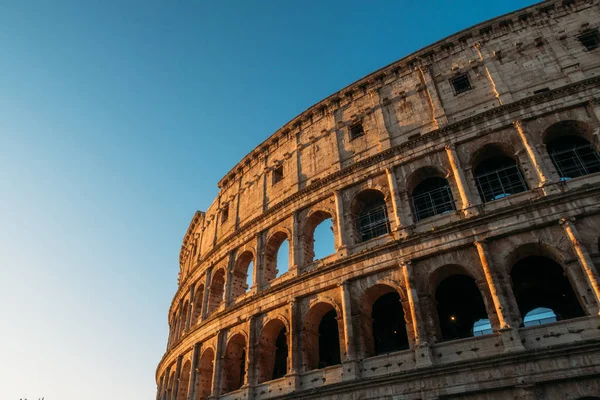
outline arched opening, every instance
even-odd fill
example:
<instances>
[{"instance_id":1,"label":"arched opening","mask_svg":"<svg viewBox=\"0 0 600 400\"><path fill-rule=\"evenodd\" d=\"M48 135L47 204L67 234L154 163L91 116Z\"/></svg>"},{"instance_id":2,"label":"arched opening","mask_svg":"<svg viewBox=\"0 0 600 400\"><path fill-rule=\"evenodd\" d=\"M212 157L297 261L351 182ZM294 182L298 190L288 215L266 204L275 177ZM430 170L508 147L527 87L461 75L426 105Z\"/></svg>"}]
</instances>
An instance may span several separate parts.
<instances>
[{"instance_id":1,"label":"arched opening","mask_svg":"<svg viewBox=\"0 0 600 400\"><path fill-rule=\"evenodd\" d=\"M288 348L286 330L285 326L281 320L276 319L268 322L263 329L260 341L258 363L258 381L259 383L280 378L287 374L288 358Z\"/></svg>"},{"instance_id":2,"label":"arched opening","mask_svg":"<svg viewBox=\"0 0 600 400\"><path fill-rule=\"evenodd\" d=\"M223 300L225 279L225 271L222 267L214 273L211 280L209 296L208 303L207 314L209 315L217 309Z\"/></svg>"},{"instance_id":3,"label":"arched opening","mask_svg":"<svg viewBox=\"0 0 600 400\"><path fill-rule=\"evenodd\" d=\"M289 253L288 234L282 231L279 231L272 235L268 240L265 249L265 265L264 276L265 282L269 282L279 276L288 271L289 265Z\"/></svg>"},{"instance_id":4,"label":"arched opening","mask_svg":"<svg viewBox=\"0 0 600 400\"><path fill-rule=\"evenodd\" d=\"M476 158L480 158L475 162L474 175L477 187L481 198L484 203L506 197L521 192L527 191L528 187L521 171L516 162L513 158L509 157L499 148L495 146L485 146L479 153Z\"/></svg>"},{"instance_id":5,"label":"arched opening","mask_svg":"<svg viewBox=\"0 0 600 400\"><path fill-rule=\"evenodd\" d=\"M174 387L175 378L175 374L176 373L172 372L168 381L167 388L167 399L172 399Z\"/></svg>"},{"instance_id":6,"label":"arched opening","mask_svg":"<svg viewBox=\"0 0 600 400\"><path fill-rule=\"evenodd\" d=\"M366 290L361 299L361 313L363 317L361 320L361 335L363 342L363 346L366 357L408 349L409 343L404 311L402 305L400 296L396 290L388 285L378 284Z\"/></svg>"},{"instance_id":7,"label":"arched opening","mask_svg":"<svg viewBox=\"0 0 600 400\"><path fill-rule=\"evenodd\" d=\"M196 289L194 297L195 297L194 301L193 314L191 324L194 325L198 323L201 317L203 303L204 291L204 284L200 284Z\"/></svg>"},{"instance_id":8,"label":"arched opening","mask_svg":"<svg viewBox=\"0 0 600 400\"><path fill-rule=\"evenodd\" d=\"M455 205L450 186L447 180L436 170L432 168L423 168L415 173L411 180L416 182L411 192L411 201L414 212L415 218L417 222L423 219L455 210Z\"/></svg>"},{"instance_id":9,"label":"arched opening","mask_svg":"<svg viewBox=\"0 0 600 400\"><path fill-rule=\"evenodd\" d=\"M303 235L304 262L309 265L313 260L323 258L331 254L335 253L335 248L333 232L332 217L330 213L322 211L318 211L310 215L305 224Z\"/></svg>"},{"instance_id":10,"label":"arched opening","mask_svg":"<svg viewBox=\"0 0 600 400\"><path fill-rule=\"evenodd\" d=\"M308 312L305 324L304 335L305 344L304 348L305 362L305 366L307 370L322 368L341 363L340 341L337 314L333 306L327 303L318 303Z\"/></svg>"},{"instance_id":11,"label":"arched opening","mask_svg":"<svg viewBox=\"0 0 600 400\"><path fill-rule=\"evenodd\" d=\"M178 386L178 390L176 400L186 400L188 391L190 378L191 368L191 364L189 360L183 364L180 374L180 377Z\"/></svg>"},{"instance_id":12,"label":"arched opening","mask_svg":"<svg viewBox=\"0 0 600 400\"><path fill-rule=\"evenodd\" d=\"M481 331L480 327L489 324L489 318L487 314L487 310L480 291L474 279L466 275L452 275L442 280L436 289L435 296L442 340L451 340L475 336L476 334L481 335Z\"/></svg>"},{"instance_id":13,"label":"arched opening","mask_svg":"<svg viewBox=\"0 0 600 400\"><path fill-rule=\"evenodd\" d=\"M186 300L183 307L182 312L180 316L180 328L179 332L178 337L182 336L186 330L187 315L188 315L189 302Z\"/></svg>"},{"instance_id":14,"label":"arched opening","mask_svg":"<svg viewBox=\"0 0 600 400\"><path fill-rule=\"evenodd\" d=\"M512 266L511 275L513 290L521 315L524 319L524 325L532 325L557 321L584 316L584 312L572 288L568 279L564 274L563 267L549 257L534 255L522 258ZM553 316L549 312L544 310L549 310Z\"/></svg>"},{"instance_id":15,"label":"arched opening","mask_svg":"<svg viewBox=\"0 0 600 400\"><path fill-rule=\"evenodd\" d=\"M214 352L212 348L208 348L203 352L198 365L198 374L196 392L196 400L206 400L211 395L212 391L212 386L214 362Z\"/></svg>"},{"instance_id":16,"label":"arched opening","mask_svg":"<svg viewBox=\"0 0 600 400\"><path fill-rule=\"evenodd\" d=\"M246 340L242 334L237 334L229 340L227 345L224 362L223 387L223 392L225 393L237 390L244 385L246 372Z\"/></svg>"},{"instance_id":17,"label":"arched opening","mask_svg":"<svg viewBox=\"0 0 600 400\"><path fill-rule=\"evenodd\" d=\"M244 251L237 259L234 265L231 286L232 284L231 293L232 301L246 293L252 284L252 276L250 275L254 262L254 257L251 251Z\"/></svg>"},{"instance_id":18,"label":"arched opening","mask_svg":"<svg viewBox=\"0 0 600 400\"><path fill-rule=\"evenodd\" d=\"M388 214L384 194L378 190L369 189L361 192L356 196L352 204L351 210L354 218L358 241L362 242L390 233Z\"/></svg>"},{"instance_id":19,"label":"arched opening","mask_svg":"<svg viewBox=\"0 0 600 400\"><path fill-rule=\"evenodd\" d=\"M566 180L600 171L600 155L587 138L589 129L585 124L577 121L564 121L553 125L546 131L545 140L548 153L562 180Z\"/></svg>"}]
</instances>

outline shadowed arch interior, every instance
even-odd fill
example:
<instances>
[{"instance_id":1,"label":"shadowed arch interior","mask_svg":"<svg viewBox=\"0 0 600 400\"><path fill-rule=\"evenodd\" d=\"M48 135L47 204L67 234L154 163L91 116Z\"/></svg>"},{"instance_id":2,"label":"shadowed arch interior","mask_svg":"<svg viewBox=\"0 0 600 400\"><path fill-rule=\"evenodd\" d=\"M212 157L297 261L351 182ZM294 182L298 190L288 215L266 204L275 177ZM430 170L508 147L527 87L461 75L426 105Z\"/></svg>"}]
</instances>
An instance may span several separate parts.
<instances>
[{"instance_id":1,"label":"shadowed arch interior","mask_svg":"<svg viewBox=\"0 0 600 400\"><path fill-rule=\"evenodd\" d=\"M198 374L196 390L196 400L206 400L211 394L212 390L212 386L214 363L214 352L212 348L207 348L202 354L199 361L198 366Z\"/></svg>"},{"instance_id":2,"label":"shadowed arch interior","mask_svg":"<svg viewBox=\"0 0 600 400\"><path fill-rule=\"evenodd\" d=\"M210 288L208 304L207 313L209 315L217 309L223 300L225 280L225 269L221 268L215 272L212 277Z\"/></svg>"},{"instance_id":3,"label":"shadowed arch interior","mask_svg":"<svg viewBox=\"0 0 600 400\"><path fill-rule=\"evenodd\" d=\"M244 336L238 333L231 338L228 343L225 354L223 372L223 392L225 393L237 390L244 384L246 373L246 340Z\"/></svg>"},{"instance_id":4,"label":"shadowed arch interior","mask_svg":"<svg viewBox=\"0 0 600 400\"><path fill-rule=\"evenodd\" d=\"M486 202L495 200L528 190L528 187L521 171L516 161L502 150L499 146L493 145L488 145L479 151L474 158L473 171L476 184L482 201Z\"/></svg>"},{"instance_id":5,"label":"shadowed arch interior","mask_svg":"<svg viewBox=\"0 0 600 400\"><path fill-rule=\"evenodd\" d=\"M415 172L409 181L409 190L411 197L412 206L416 222L420 220L451 211L456 209L452 193L448 181L438 170L431 167L425 167Z\"/></svg>"},{"instance_id":6,"label":"shadowed arch interior","mask_svg":"<svg viewBox=\"0 0 600 400\"><path fill-rule=\"evenodd\" d=\"M600 155L595 147L591 144L590 140L592 139L589 126L583 122L570 120L558 122L547 129L544 138L549 155L562 181L593 173L600 172Z\"/></svg>"},{"instance_id":7,"label":"shadowed arch interior","mask_svg":"<svg viewBox=\"0 0 600 400\"><path fill-rule=\"evenodd\" d=\"M356 232L357 242L363 242L372 239L376 237L388 234L390 231L388 213L384 195L381 191L373 189L368 189L359 193L352 202L351 211L354 218L354 224Z\"/></svg>"},{"instance_id":8,"label":"shadowed arch interior","mask_svg":"<svg viewBox=\"0 0 600 400\"><path fill-rule=\"evenodd\" d=\"M191 371L191 363L188 359L182 366L179 381L177 395L176 400L186 400L187 398L188 388L190 379Z\"/></svg>"},{"instance_id":9,"label":"shadowed arch interior","mask_svg":"<svg viewBox=\"0 0 600 400\"><path fill-rule=\"evenodd\" d=\"M400 296L396 290L390 286L383 284L378 284L366 290L361 299L361 334L364 352L366 357L391 352L408 349L409 344L404 311L402 305Z\"/></svg>"},{"instance_id":10,"label":"shadowed arch interior","mask_svg":"<svg viewBox=\"0 0 600 400\"><path fill-rule=\"evenodd\" d=\"M194 296L194 303L192 319L191 324L194 325L198 323L201 317L203 303L204 293L204 284L200 284L196 289Z\"/></svg>"},{"instance_id":11,"label":"shadowed arch interior","mask_svg":"<svg viewBox=\"0 0 600 400\"><path fill-rule=\"evenodd\" d=\"M584 312L574 292L568 279L564 274L563 267L549 257L537 255L531 255L521 259L514 264L511 271L511 277L514 293L520 313L523 318L531 311L537 308L547 308L553 311L557 321L584 316Z\"/></svg>"},{"instance_id":12,"label":"shadowed arch interior","mask_svg":"<svg viewBox=\"0 0 600 400\"><path fill-rule=\"evenodd\" d=\"M442 340L451 340L470 337L474 336L474 326L476 322L488 319L487 311L480 291L476 284L475 280L470 276L461 274L448 276L440 282L435 291L435 298L437 305L437 311Z\"/></svg>"},{"instance_id":13,"label":"shadowed arch interior","mask_svg":"<svg viewBox=\"0 0 600 400\"><path fill-rule=\"evenodd\" d=\"M306 370L310 370L340 364L341 360L339 330L337 318L338 316L334 307L327 303L318 303L311 308L306 317L304 327L304 344L305 366Z\"/></svg>"},{"instance_id":14,"label":"shadowed arch interior","mask_svg":"<svg viewBox=\"0 0 600 400\"><path fill-rule=\"evenodd\" d=\"M280 378L286 375L288 364L288 348L286 330L284 323L280 319L275 319L268 322L262 330L259 346L258 355L258 379L259 383Z\"/></svg>"}]
</instances>

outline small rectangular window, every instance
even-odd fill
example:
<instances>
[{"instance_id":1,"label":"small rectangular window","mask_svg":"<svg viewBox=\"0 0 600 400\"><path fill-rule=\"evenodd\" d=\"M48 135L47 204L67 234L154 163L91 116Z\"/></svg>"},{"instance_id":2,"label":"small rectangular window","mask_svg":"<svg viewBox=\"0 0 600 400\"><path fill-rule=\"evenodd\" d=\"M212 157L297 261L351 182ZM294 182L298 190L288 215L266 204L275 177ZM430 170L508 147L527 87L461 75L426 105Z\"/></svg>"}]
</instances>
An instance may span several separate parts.
<instances>
[{"instance_id":1,"label":"small rectangular window","mask_svg":"<svg viewBox=\"0 0 600 400\"><path fill-rule=\"evenodd\" d=\"M281 165L272 170L272 185L274 185L283 179L284 175L283 174L283 166Z\"/></svg>"},{"instance_id":2,"label":"small rectangular window","mask_svg":"<svg viewBox=\"0 0 600 400\"><path fill-rule=\"evenodd\" d=\"M221 216L221 223L224 223L226 220L227 222L229 211L229 206L227 205L222 209Z\"/></svg>"},{"instance_id":3,"label":"small rectangular window","mask_svg":"<svg viewBox=\"0 0 600 400\"><path fill-rule=\"evenodd\" d=\"M350 127L350 139L352 140L362 136L364 136L364 131L363 127L361 123L356 123Z\"/></svg>"},{"instance_id":4,"label":"small rectangular window","mask_svg":"<svg viewBox=\"0 0 600 400\"><path fill-rule=\"evenodd\" d=\"M598 48L600 41L600 35L598 29L589 30L578 36L577 38L585 48L589 51Z\"/></svg>"},{"instance_id":5,"label":"small rectangular window","mask_svg":"<svg viewBox=\"0 0 600 400\"><path fill-rule=\"evenodd\" d=\"M472 88L467 74L465 73L460 75L459 75L451 79L451 83L454 89L456 95L467 91L471 89Z\"/></svg>"}]
</instances>

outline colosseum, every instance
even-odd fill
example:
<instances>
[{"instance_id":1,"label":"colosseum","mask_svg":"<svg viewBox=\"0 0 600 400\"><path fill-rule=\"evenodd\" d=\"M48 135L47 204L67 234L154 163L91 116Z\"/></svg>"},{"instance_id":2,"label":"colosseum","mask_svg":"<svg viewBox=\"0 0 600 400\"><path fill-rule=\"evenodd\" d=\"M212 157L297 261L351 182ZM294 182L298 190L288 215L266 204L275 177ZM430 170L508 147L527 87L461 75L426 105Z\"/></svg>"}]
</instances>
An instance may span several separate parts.
<instances>
[{"instance_id":1,"label":"colosseum","mask_svg":"<svg viewBox=\"0 0 600 400\"><path fill-rule=\"evenodd\" d=\"M563 0L543 2L471 27L370 74L309 108L261 143L221 179L219 194L206 212L196 212L185 234L179 260L178 288L167 316L170 328L167 349L156 370L157 400L241 399L472 399L600 399L600 25L600 0ZM316 259L314 230L330 222L335 248L332 254ZM287 249L288 265L278 265L280 247Z\"/></svg>"}]
</instances>

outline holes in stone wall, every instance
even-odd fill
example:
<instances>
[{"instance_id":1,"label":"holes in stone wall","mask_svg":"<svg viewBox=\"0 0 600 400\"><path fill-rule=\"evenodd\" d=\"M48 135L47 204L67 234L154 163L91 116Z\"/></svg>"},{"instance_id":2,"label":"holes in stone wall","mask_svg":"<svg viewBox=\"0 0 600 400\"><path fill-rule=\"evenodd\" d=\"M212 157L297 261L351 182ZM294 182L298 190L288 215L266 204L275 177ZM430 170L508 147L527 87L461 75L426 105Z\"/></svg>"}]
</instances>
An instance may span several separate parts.
<instances>
[{"instance_id":1,"label":"holes in stone wall","mask_svg":"<svg viewBox=\"0 0 600 400\"><path fill-rule=\"evenodd\" d=\"M550 258L535 255L523 258L514 265L511 271L513 290L521 316L528 316L527 324L544 323L550 321L551 315L545 316L538 313L538 318L534 321L535 314L529 314L533 310L542 308L551 310L557 321L584 316L584 312L561 266Z\"/></svg>"},{"instance_id":2,"label":"holes in stone wall","mask_svg":"<svg viewBox=\"0 0 600 400\"><path fill-rule=\"evenodd\" d=\"M212 348L208 348L203 352L198 364L198 374L196 390L196 398L199 400L205 400L211 395L212 391L212 386L214 362L214 352Z\"/></svg>"},{"instance_id":3,"label":"holes in stone wall","mask_svg":"<svg viewBox=\"0 0 600 400\"><path fill-rule=\"evenodd\" d=\"M468 91L472 89L467 72L462 74L458 75L450 79L451 84L454 90L455 95Z\"/></svg>"},{"instance_id":4,"label":"holes in stone wall","mask_svg":"<svg viewBox=\"0 0 600 400\"><path fill-rule=\"evenodd\" d=\"M274 185L283 180L284 176L284 174L283 165L279 165L272 170L272 185Z\"/></svg>"},{"instance_id":5,"label":"holes in stone wall","mask_svg":"<svg viewBox=\"0 0 600 400\"><path fill-rule=\"evenodd\" d=\"M352 125L351 125L349 129L350 133L350 140L353 140L360 137L364 136L364 129L362 123L356 123Z\"/></svg>"},{"instance_id":6,"label":"holes in stone wall","mask_svg":"<svg viewBox=\"0 0 600 400\"><path fill-rule=\"evenodd\" d=\"M595 50L600 44L600 35L598 29L592 29L586 31L577 37L577 40L584 46L587 51Z\"/></svg>"}]
</instances>

